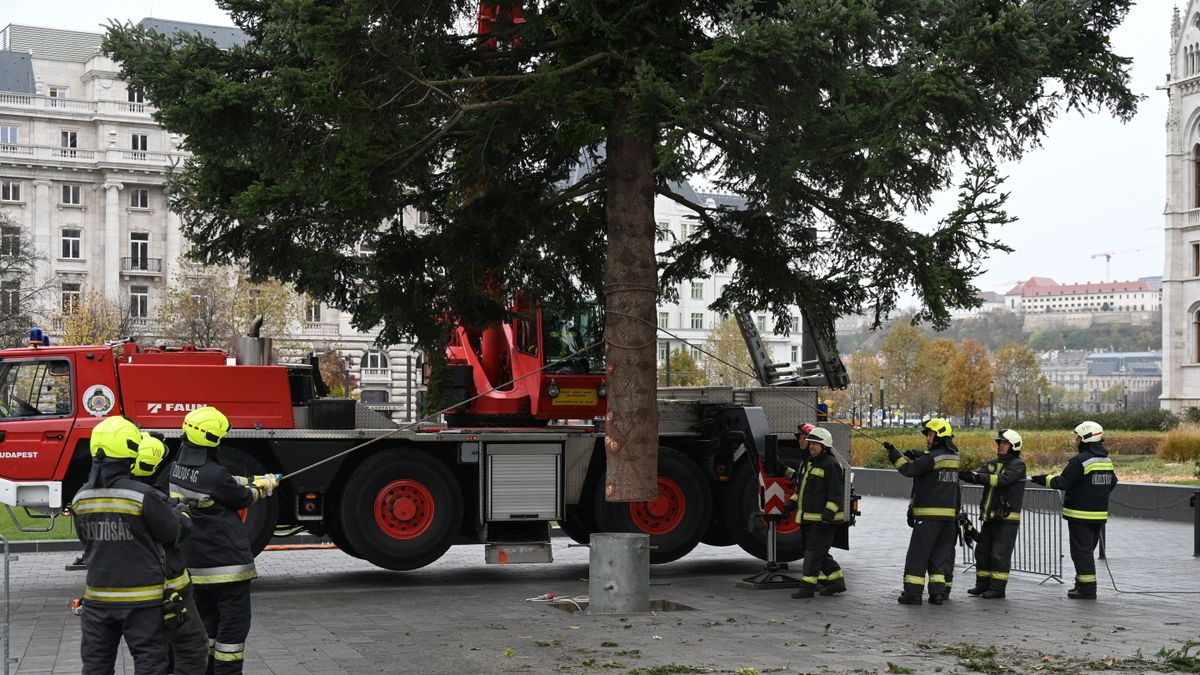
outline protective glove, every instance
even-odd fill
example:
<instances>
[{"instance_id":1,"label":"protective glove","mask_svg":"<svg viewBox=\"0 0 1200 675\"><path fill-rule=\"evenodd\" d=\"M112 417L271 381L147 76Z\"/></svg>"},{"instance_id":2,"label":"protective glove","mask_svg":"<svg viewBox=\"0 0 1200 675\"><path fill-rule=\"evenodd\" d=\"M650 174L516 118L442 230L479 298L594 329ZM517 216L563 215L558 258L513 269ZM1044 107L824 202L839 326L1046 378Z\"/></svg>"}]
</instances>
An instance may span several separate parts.
<instances>
[{"instance_id":1,"label":"protective glove","mask_svg":"<svg viewBox=\"0 0 1200 675\"><path fill-rule=\"evenodd\" d=\"M959 470L958 475L960 480L970 483L976 483L976 474L970 471L964 470Z\"/></svg>"},{"instance_id":2,"label":"protective glove","mask_svg":"<svg viewBox=\"0 0 1200 675\"><path fill-rule=\"evenodd\" d=\"M834 524L835 513L827 509L822 512L821 522L825 524Z\"/></svg>"},{"instance_id":3,"label":"protective glove","mask_svg":"<svg viewBox=\"0 0 1200 675\"><path fill-rule=\"evenodd\" d=\"M1045 474L1033 475L1035 476L1030 477L1030 481L1036 484L1040 485L1045 486L1047 482L1047 475Z\"/></svg>"},{"instance_id":4,"label":"protective glove","mask_svg":"<svg viewBox=\"0 0 1200 675\"><path fill-rule=\"evenodd\" d=\"M907 450L902 453L910 459L913 460L920 458L923 453L919 450L913 449Z\"/></svg>"},{"instance_id":5,"label":"protective glove","mask_svg":"<svg viewBox=\"0 0 1200 675\"><path fill-rule=\"evenodd\" d=\"M279 474L267 474L260 476L256 476L253 481L253 486L261 491L267 496L272 495L274 490L279 484Z\"/></svg>"},{"instance_id":6,"label":"protective glove","mask_svg":"<svg viewBox=\"0 0 1200 675\"><path fill-rule=\"evenodd\" d=\"M787 516L795 513L798 509L798 504L796 500L788 500L785 505L783 511L783 515Z\"/></svg>"},{"instance_id":7,"label":"protective glove","mask_svg":"<svg viewBox=\"0 0 1200 675\"><path fill-rule=\"evenodd\" d=\"M895 446L891 443L886 441L882 443L883 447L889 454L895 452L899 452Z\"/></svg>"}]
</instances>

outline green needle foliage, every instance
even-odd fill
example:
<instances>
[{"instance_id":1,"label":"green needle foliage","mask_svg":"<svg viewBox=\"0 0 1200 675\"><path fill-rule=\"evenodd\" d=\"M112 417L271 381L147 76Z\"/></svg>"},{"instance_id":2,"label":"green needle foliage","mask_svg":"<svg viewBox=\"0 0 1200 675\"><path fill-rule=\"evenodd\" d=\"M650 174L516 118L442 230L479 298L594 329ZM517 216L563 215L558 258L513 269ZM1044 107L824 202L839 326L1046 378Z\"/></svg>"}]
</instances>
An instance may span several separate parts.
<instances>
[{"instance_id":1,"label":"green needle foliage","mask_svg":"<svg viewBox=\"0 0 1200 675\"><path fill-rule=\"evenodd\" d=\"M1129 59L1112 53L1108 36L1124 17L1132 0L654 0L541 0L524 3L523 23L496 22L493 47L475 37L476 1L221 0L250 42L228 51L197 35L162 36L131 26L111 26L103 48L121 62L124 76L155 103L161 124L184 135L192 158L172 177L173 199L197 258L210 263L241 262L255 278L274 277L353 313L361 327L382 323L384 341L412 336L439 345L447 325L430 318L449 314L475 324L504 314L492 284L529 289L554 305L602 295L609 177L624 167L606 165L605 141L622 129L653 142L653 191L692 208L699 223L695 236L674 245L659 270L662 288L700 275L709 263L735 274L713 307L768 309L786 326L789 304L800 304L826 327L836 315L862 310L880 316L894 308L902 288L913 288L925 306L917 318L945 325L949 309L975 304L973 281L989 251L1006 250L991 231L1009 220L995 165L1036 145L1060 111L1105 109L1126 120L1138 101L1128 88ZM957 207L939 226L923 232L905 226L904 214L928 207L934 194L952 187L956 167L967 167ZM701 175L748 200L742 211L696 204L679 191L680 182ZM415 228L401 226L405 209L425 212L429 221Z\"/></svg>"}]
</instances>

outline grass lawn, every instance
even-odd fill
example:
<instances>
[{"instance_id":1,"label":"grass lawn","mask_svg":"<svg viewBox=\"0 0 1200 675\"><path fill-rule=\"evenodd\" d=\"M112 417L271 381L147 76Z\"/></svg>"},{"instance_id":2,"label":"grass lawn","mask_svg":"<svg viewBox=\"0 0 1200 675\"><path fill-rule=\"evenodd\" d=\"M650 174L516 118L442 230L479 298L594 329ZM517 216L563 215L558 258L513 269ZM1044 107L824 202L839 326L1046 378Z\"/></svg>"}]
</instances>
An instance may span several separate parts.
<instances>
[{"instance_id":1,"label":"grass lawn","mask_svg":"<svg viewBox=\"0 0 1200 675\"><path fill-rule=\"evenodd\" d=\"M17 529L7 513L0 513L0 534L12 541L52 539L67 539L72 540L76 538L72 518L60 517L56 519L54 529L48 532L22 532ZM22 509L14 508L13 511L22 525L43 528L49 523L49 520L29 518Z\"/></svg>"}]
</instances>

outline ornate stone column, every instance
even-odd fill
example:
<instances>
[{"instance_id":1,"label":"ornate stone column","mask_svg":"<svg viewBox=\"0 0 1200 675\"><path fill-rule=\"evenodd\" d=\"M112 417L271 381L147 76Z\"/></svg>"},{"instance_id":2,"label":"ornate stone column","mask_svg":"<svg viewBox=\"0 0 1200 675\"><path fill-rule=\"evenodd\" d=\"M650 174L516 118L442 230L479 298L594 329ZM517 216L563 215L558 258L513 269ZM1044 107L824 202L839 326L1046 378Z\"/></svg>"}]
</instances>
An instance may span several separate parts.
<instances>
[{"instance_id":1,"label":"ornate stone column","mask_svg":"<svg viewBox=\"0 0 1200 675\"><path fill-rule=\"evenodd\" d=\"M123 184L116 182L105 182L102 187L105 192L105 208L103 222L104 234L103 238L104 244L104 293L107 298L112 301L120 302L119 292L120 266L120 192L123 188Z\"/></svg>"}]
</instances>

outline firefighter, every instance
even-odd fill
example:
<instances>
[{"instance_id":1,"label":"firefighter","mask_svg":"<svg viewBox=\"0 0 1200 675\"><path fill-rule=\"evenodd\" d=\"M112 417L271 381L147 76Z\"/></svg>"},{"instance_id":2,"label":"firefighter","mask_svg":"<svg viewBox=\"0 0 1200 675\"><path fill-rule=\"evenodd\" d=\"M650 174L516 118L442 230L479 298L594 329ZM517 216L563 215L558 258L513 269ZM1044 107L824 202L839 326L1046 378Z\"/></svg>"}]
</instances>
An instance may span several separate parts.
<instances>
[{"instance_id":1,"label":"firefighter","mask_svg":"<svg viewBox=\"0 0 1200 675\"><path fill-rule=\"evenodd\" d=\"M901 474L913 478L912 495L908 512L909 525L913 528L906 557L903 592L898 598L899 604L920 605L927 574L930 604L941 605L948 598L952 581L959 501L958 471L960 467L957 447L953 443L952 425L946 419L932 418L920 425L926 439L927 452L915 451L901 452L888 442L883 443L890 461Z\"/></svg>"},{"instance_id":2,"label":"firefighter","mask_svg":"<svg viewBox=\"0 0 1200 675\"><path fill-rule=\"evenodd\" d=\"M829 552L834 540L835 524L846 522L843 507L844 477L841 465L833 454L832 434L824 428L812 428L805 438L808 455L798 470L787 469L786 475L799 481L799 486L791 498L788 511L795 510L795 519L802 529L804 537L804 551L803 574L800 588L792 594L793 598L812 598L818 590L819 581L824 582L819 591L822 596L830 596L847 591L842 570Z\"/></svg>"},{"instance_id":3,"label":"firefighter","mask_svg":"<svg viewBox=\"0 0 1200 675\"><path fill-rule=\"evenodd\" d=\"M1113 465L1103 444L1103 429L1097 422L1085 421L1074 428L1074 443L1079 453L1069 461L1060 475L1035 475L1030 480L1039 485L1064 491L1062 514L1068 525L1070 552L1076 573L1076 584L1068 593L1068 599L1096 599L1097 582L1094 552L1107 519L1109 495L1118 482Z\"/></svg>"},{"instance_id":4,"label":"firefighter","mask_svg":"<svg viewBox=\"0 0 1200 675\"><path fill-rule=\"evenodd\" d=\"M132 477L131 471L139 450L141 435L136 426L124 417L110 416L91 429L90 448L93 462L88 479L71 504L78 538L84 546L87 570L85 591L81 611L81 653L83 675L113 674L120 643L123 637L133 658L135 674L156 675L167 672L168 655L164 629L164 567L159 551L161 545L176 543L180 535L183 516L171 507L160 493Z\"/></svg>"},{"instance_id":5,"label":"firefighter","mask_svg":"<svg viewBox=\"0 0 1200 675\"><path fill-rule=\"evenodd\" d=\"M181 543L174 542L163 545L166 583L163 615L170 652L171 672L175 675L204 675L207 668L209 653L209 642L196 605ZM165 467L166 448L161 438L143 432L139 446L138 454L131 473L166 495L169 489ZM191 533L190 515L185 504L176 500L174 506L183 515L180 542Z\"/></svg>"},{"instance_id":6,"label":"firefighter","mask_svg":"<svg viewBox=\"0 0 1200 675\"><path fill-rule=\"evenodd\" d=\"M257 576L250 544L238 511L269 495L279 483L274 476L234 477L217 459L218 446L230 428L229 420L215 407L203 407L188 413L183 422L184 439L170 471L171 496L187 501L191 505L193 532L184 544L197 606L210 642L209 668L217 675L242 672L245 644L251 621L250 581Z\"/></svg>"},{"instance_id":7,"label":"firefighter","mask_svg":"<svg viewBox=\"0 0 1200 675\"><path fill-rule=\"evenodd\" d=\"M967 590L968 594L986 599L1004 599L1011 565L1011 559L1020 526L1020 513L1023 501L1026 473L1026 466L1020 456L1022 441L1020 434L1010 429L1001 429L996 437L997 457L985 463L979 472L959 471L959 478L965 482L984 486L980 512L982 522L980 538L975 548L976 570L975 587Z\"/></svg>"}]
</instances>

